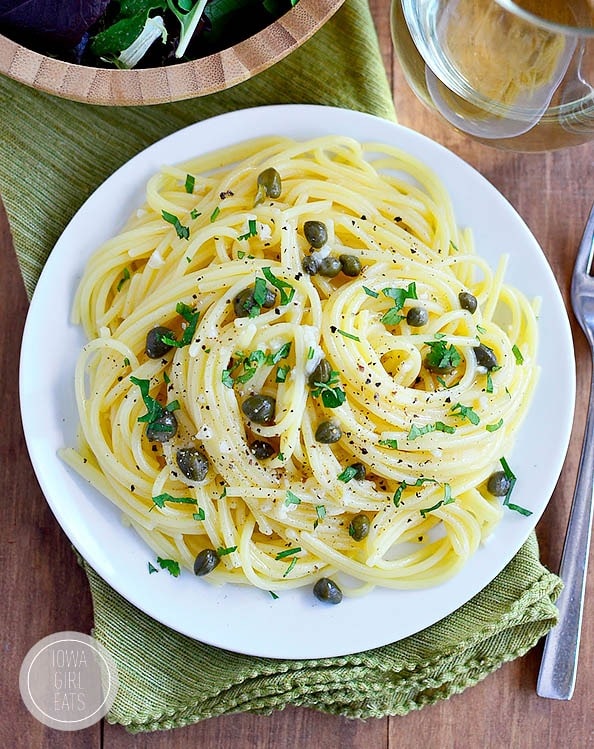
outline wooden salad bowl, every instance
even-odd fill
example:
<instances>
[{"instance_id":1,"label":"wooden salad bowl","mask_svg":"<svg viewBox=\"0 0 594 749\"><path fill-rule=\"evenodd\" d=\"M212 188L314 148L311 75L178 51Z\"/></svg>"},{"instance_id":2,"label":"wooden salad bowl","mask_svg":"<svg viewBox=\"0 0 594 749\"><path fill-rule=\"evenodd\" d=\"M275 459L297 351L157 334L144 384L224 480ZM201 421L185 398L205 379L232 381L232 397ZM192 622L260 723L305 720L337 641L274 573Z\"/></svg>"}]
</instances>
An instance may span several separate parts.
<instances>
[{"instance_id":1,"label":"wooden salad bowl","mask_svg":"<svg viewBox=\"0 0 594 749\"><path fill-rule=\"evenodd\" d=\"M206 95L229 88L250 78L268 68L288 55L311 37L338 9L345 0L300 0L297 4L272 24L245 40L227 49L192 61L154 68L114 69L92 67L67 62L38 53L0 34L0 73L36 89L64 98L92 104L118 106L148 105L182 100Z\"/></svg>"}]
</instances>

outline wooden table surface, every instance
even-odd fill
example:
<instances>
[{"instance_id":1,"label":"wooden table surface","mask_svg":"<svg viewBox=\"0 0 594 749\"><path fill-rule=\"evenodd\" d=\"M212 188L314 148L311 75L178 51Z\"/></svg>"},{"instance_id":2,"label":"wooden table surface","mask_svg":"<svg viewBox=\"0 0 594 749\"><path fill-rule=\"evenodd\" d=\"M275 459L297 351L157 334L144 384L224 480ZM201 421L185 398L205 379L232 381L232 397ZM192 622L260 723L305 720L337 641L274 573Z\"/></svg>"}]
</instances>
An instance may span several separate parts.
<instances>
[{"instance_id":1,"label":"wooden table surface","mask_svg":"<svg viewBox=\"0 0 594 749\"><path fill-rule=\"evenodd\" d=\"M291 708L268 717L241 715L215 718L190 727L162 733L130 735L123 728L102 723L79 732L61 732L44 727L27 712L19 697L18 678L22 660L31 645L50 633L68 630L89 632L92 626L92 609L86 579L74 559L69 543L42 496L29 461L18 414L18 358L27 302L4 214L0 209L0 389L5 410L0 442L3 482L0 557L2 654L2 709L0 713L0 747L15 748L105 749L196 747L223 749L278 749L313 746L352 749L515 747L541 749L560 746L573 749L594 748L594 728L591 684L594 679L594 642L593 569L590 574L576 690L570 702L540 699L535 692L542 642L524 657L506 665L475 686L449 700L402 717L356 721L326 715L313 710ZM407 89L391 49L388 0L370 0L386 68L392 83L400 122L438 140L472 164L500 190L524 218L545 251L568 304L573 259L594 194L594 144L544 154L514 154L487 148L458 134L419 104ZM577 362L577 407L570 447L559 483L537 529L544 564L557 571L574 486L583 433L591 368L589 350L580 329L571 315Z\"/></svg>"}]
</instances>

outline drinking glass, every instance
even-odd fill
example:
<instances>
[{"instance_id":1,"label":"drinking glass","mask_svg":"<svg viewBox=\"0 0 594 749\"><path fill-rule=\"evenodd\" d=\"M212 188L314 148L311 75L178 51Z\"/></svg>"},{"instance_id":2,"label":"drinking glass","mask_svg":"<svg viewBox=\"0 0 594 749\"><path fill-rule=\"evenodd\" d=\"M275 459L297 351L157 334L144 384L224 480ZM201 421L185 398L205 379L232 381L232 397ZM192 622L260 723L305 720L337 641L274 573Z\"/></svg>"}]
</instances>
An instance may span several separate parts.
<instances>
[{"instance_id":1,"label":"drinking glass","mask_svg":"<svg viewBox=\"0 0 594 749\"><path fill-rule=\"evenodd\" d=\"M395 50L408 84L419 98L459 130L482 142L501 148L522 151L540 151L581 144L594 138L594 0L414 0L392 0L391 29Z\"/></svg>"}]
</instances>

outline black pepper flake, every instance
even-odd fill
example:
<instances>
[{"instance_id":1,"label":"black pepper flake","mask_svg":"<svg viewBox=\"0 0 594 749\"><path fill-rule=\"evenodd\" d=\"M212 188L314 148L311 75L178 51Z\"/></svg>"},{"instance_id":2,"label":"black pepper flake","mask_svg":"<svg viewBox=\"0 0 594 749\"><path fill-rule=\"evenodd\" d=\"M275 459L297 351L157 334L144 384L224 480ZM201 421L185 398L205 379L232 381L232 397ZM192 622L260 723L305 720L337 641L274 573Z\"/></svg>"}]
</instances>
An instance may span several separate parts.
<instances>
[{"instance_id":1,"label":"black pepper flake","mask_svg":"<svg viewBox=\"0 0 594 749\"><path fill-rule=\"evenodd\" d=\"M135 485L132 484L130 487L130 491L133 492L135 491Z\"/></svg>"},{"instance_id":2,"label":"black pepper flake","mask_svg":"<svg viewBox=\"0 0 594 749\"><path fill-rule=\"evenodd\" d=\"M330 329L332 333L336 333L337 329L337 327L331 324Z\"/></svg>"},{"instance_id":3,"label":"black pepper flake","mask_svg":"<svg viewBox=\"0 0 594 749\"><path fill-rule=\"evenodd\" d=\"M398 216L396 216L395 218L394 216L394 221L398 223L402 221L402 217Z\"/></svg>"},{"instance_id":4,"label":"black pepper flake","mask_svg":"<svg viewBox=\"0 0 594 749\"><path fill-rule=\"evenodd\" d=\"M219 196L221 200L224 200L225 198L233 196L234 193L230 190L228 190L226 191L220 192Z\"/></svg>"}]
</instances>

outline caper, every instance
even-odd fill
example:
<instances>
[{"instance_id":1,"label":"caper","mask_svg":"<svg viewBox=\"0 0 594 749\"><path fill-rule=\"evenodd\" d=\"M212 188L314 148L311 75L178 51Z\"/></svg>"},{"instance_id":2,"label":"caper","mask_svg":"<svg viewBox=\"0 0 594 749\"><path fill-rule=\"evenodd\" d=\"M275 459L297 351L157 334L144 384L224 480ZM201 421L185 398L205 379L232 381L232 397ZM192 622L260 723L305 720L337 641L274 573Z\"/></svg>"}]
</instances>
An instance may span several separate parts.
<instances>
[{"instance_id":1,"label":"caper","mask_svg":"<svg viewBox=\"0 0 594 749\"><path fill-rule=\"evenodd\" d=\"M146 432L146 436L150 441L159 442L166 442L172 438L177 433L177 420L174 414L169 411L164 411L162 415L147 425Z\"/></svg>"},{"instance_id":2,"label":"caper","mask_svg":"<svg viewBox=\"0 0 594 749\"><path fill-rule=\"evenodd\" d=\"M254 394L246 399L242 404L242 412L252 421L261 424L271 422L274 418L276 402L274 398L270 396L259 394Z\"/></svg>"},{"instance_id":3,"label":"caper","mask_svg":"<svg viewBox=\"0 0 594 749\"><path fill-rule=\"evenodd\" d=\"M320 261L319 268L319 274L328 277L334 277L339 274L342 268L342 265L340 261L337 257L327 256Z\"/></svg>"},{"instance_id":4,"label":"caper","mask_svg":"<svg viewBox=\"0 0 594 749\"><path fill-rule=\"evenodd\" d=\"M361 274L362 267L359 258L354 255L346 254L341 254L339 258L342 268L342 272L349 277L355 277Z\"/></svg>"},{"instance_id":5,"label":"caper","mask_svg":"<svg viewBox=\"0 0 594 749\"><path fill-rule=\"evenodd\" d=\"M366 469L363 463L358 462L351 465L351 468L356 471L352 478L358 480L364 480L366 477Z\"/></svg>"},{"instance_id":6,"label":"caper","mask_svg":"<svg viewBox=\"0 0 594 749\"><path fill-rule=\"evenodd\" d=\"M324 223L315 220L312 220L304 222L303 229L305 237L311 246L316 249L319 249L325 245L328 239L328 235L326 227Z\"/></svg>"},{"instance_id":7,"label":"caper","mask_svg":"<svg viewBox=\"0 0 594 749\"><path fill-rule=\"evenodd\" d=\"M478 365L483 367L488 370L492 370L498 366L497 359L494 350L482 343L473 349L475 354L476 360Z\"/></svg>"},{"instance_id":8,"label":"caper","mask_svg":"<svg viewBox=\"0 0 594 749\"><path fill-rule=\"evenodd\" d=\"M353 517L349 525L349 534L355 541L359 541L365 538L369 534L370 526L370 521L368 516L362 512Z\"/></svg>"},{"instance_id":9,"label":"caper","mask_svg":"<svg viewBox=\"0 0 594 749\"><path fill-rule=\"evenodd\" d=\"M166 327L158 326L148 331L146 338L145 352L150 359L158 359L165 355L172 347L171 345L163 341L163 337L174 339L175 337L172 330Z\"/></svg>"},{"instance_id":10,"label":"caper","mask_svg":"<svg viewBox=\"0 0 594 749\"><path fill-rule=\"evenodd\" d=\"M185 447L177 449L176 456L176 461L179 468L186 478L192 481L203 481L207 475L209 464L207 457L195 447Z\"/></svg>"},{"instance_id":11,"label":"caper","mask_svg":"<svg viewBox=\"0 0 594 749\"><path fill-rule=\"evenodd\" d=\"M318 258L313 255L308 255L303 257L302 264L303 270L309 275L315 275L319 270L320 262Z\"/></svg>"},{"instance_id":12,"label":"caper","mask_svg":"<svg viewBox=\"0 0 594 749\"><path fill-rule=\"evenodd\" d=\"M220 562L220 557L214 549L207 548L199 552L195 559L194 566L194 573L198 576L203 576L213 571Z\"/></svg>"},{"instance_id":13,"label":"caper","mask_svg":"<svg viewBox=\"0 0 594 749\"><path fill-rule=\"evenodd\" d=\"M487 482L487 491L494 496L506 496L511 487L511 481L504 471L497 471L490 476Z\"/></svg>"},{"instance_id":14,"label":"caper","mask_svg":"<svg viewBox=\"0 0 594 749\"><path fill-rule=\"evenodd\" d=\"M233 302L235 315L238 317L243 317L254 316L254 309L259 313L260 307L264 307L269 308L273 307L276 301L276 292L267 287L265 297L261 306L254 297L254 287L248 287L240 292L235 298Z\"/></svg>"},{"instance_id":15,"label":"caper","mask_svg":"<svg viewBox=\"0 0 594 749\"><path fill-rule=\"evenodd\" d=\"M315 433L315 440L321 443L330 444L339 441L342 436L342 431L339 425L334 421L324 421L319 424Z\"/></svg>"},{"instance_id":16,"label":"caper","mask_svg":"<svg viewBox=\"0 0 594 749\"><path fill-rule=\"evenodd\" d=\"M340 603L342 601L343 595L341 590L335 582L329 578L323 578L319 579L315 584L313 590L314 595L321 601L336 604Z\"/></svg>"},{"instance_id":17,"label":"caper","mask_svg":"<svg viewBox=\"0 0 594 749\"><path fill-rule=\"evenodd\" d=\"M411 307L408 311L406 316L406 320L409 326L414 327L420 327L426 325L428 321L429 317L427 310L421 307Z\"/></svg>"},{"instance_id":18,"label":"caper","mask_svg":"<svg viewBox=\"0 0 594 749\"><path fill-rule=\"evenodd\" d=\"M315 387L317 383L327 383L330 381L332 374L332 368L327 359L323 357L309 376L308 381L310 386Z\"/></svg>"},{"instance_id":19,"label":"caper","mask_svg":"<svg viewBox=\"0 0 594 749\"><path fill-rule=\"evenodd\" d=\"M267 459L273 455L275 451L274 447L269 443L263 440L255 440L249 444L249 448L253 455L259 460Z\"/></svg>"},{"instance_id":20,"label":"caper","mask_svg":"<svg viewBox=\"0 0 594 749\"><path fill-rule=\"evenodd\" d=\"M461 308L467 310L472 314L476 311L477 307L477 300L475 296L468 292L462 291L458 296Z\"/></svg>"},{"instance_id":21,"label":"caper","mask_svg":"<svg viewBox=\"0 0 594 749\"><path fill-rule=\"evenodd\" d=\"M275 199L281 196L282 186L281 177L277 170L272 167L269 167L261 172L257 178L257 183L258 187L255 201L255 205L260 203L267 197Z\"/></svg>"}]
</instances>

